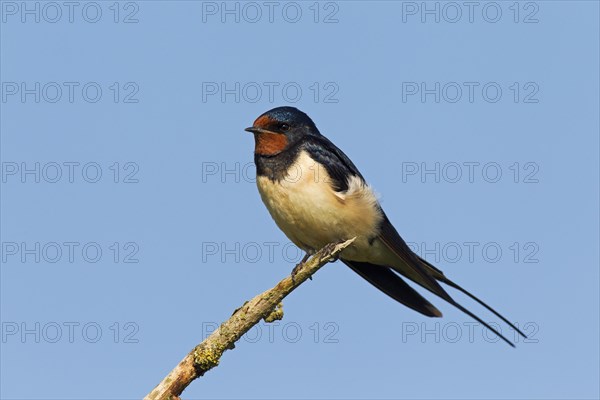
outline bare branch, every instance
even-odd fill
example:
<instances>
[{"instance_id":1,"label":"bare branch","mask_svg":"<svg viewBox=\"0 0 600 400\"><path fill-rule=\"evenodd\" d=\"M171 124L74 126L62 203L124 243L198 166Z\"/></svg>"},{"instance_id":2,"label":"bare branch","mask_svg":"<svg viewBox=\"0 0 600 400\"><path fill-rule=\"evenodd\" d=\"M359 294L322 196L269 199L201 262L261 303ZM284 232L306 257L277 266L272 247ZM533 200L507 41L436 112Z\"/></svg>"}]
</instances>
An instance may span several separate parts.
<instances>
[{"instance_id":1,"label":"bare branch","mask_svg":"<svg viewBox=\"0 0 600 400\"><path fill-rule=\"evenodd\" d=\"M293 276L289 276L282 280L273 288L255 297L236 310L233 315L207 338L193 349L145 398L145 400L177 400L183 391L192 381L218 365L222 354L228 349L233 349L236 343L246 332L263 319L268 322L283 318L283 311L280 304L285 297L310 277L324 265L337 257L342 250L352 243L354 238L341 243L327 245L294 271Z\"/></svg>"}]
</instances>

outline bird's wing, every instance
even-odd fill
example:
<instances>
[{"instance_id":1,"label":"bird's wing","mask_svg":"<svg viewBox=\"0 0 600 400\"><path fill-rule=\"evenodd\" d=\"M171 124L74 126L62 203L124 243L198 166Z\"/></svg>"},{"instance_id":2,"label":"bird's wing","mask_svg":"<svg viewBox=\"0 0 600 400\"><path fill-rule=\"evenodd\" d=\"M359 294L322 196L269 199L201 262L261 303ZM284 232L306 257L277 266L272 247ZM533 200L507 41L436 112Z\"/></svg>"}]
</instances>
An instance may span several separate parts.
<instances>
[{"instance_id":1,"label":"bird's wing","mask_svg":"<svg viewBox=\"0 0 600 400\"><path fill-rule=\"evenodd\" d=\"M379 237L382 243L401 261L396 265L392 266L395 270L447 301L454 302L450 296L439 284L429 270L424 267L416 255L408 246L398 233L382 210L384 217L381 223Z\"/></svg>"},{"instance_id":2,"label":"bird's wing","mask_svg":"<svg viewBox=\"0 0 600 400\"><path fill-rule=\"evenodd\" d=\"M355 261L341 260L362 277L380 290L399 302L412 309L430 317L441 317L442 313L434 306L411 287L398 275L388 267Z\"/></svg>"},{"instance_id":3,"label":"bird's wing","mask_svg":"<svg viewBox=\"0 0 600 400\"><path fill-rule=\"evenodd\" d=\"M358 169L346 155L336 146L324 136L308 136L301 144L302 148L307 151L312 159L324 166L331 180L330 183L335 191L346 191L348 188L348 181L351 176L358 176L364 183L364 178Z\"/></svg>"}]
</instances>

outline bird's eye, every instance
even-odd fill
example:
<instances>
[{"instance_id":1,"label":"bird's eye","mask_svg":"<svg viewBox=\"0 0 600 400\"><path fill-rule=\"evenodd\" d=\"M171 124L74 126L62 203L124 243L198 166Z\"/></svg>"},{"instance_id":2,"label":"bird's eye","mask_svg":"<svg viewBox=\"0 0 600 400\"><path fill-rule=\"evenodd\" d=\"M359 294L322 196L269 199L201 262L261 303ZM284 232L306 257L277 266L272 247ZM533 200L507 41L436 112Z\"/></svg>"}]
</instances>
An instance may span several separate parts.
<instances>
[{"instance_id":1,"label":"bird's eye","mask_svg":"<svg viewBox=\"0 0 600 400\"><path fill-rule=\"evenodd\" d=\"M284 123L285 124L281 124L280 129L283 131L287 131L291 128L290 127L289 125Z\"/></svg>"}]
</instances>

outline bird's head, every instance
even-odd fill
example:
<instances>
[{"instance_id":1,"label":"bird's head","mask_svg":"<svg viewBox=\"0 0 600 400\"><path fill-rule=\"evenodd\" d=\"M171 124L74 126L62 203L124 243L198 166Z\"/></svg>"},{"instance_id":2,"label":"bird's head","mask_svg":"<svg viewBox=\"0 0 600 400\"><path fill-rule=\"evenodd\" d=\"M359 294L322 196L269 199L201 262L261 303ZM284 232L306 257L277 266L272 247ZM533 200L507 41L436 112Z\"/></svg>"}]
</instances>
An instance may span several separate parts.
<instances>
[{"instance_id":1,"label":"bird's head","mask_svg":"<svg viewBox=\"0 0 600 400\"><path fill-rule=\"evenodd\" d=\"M297 142L306 135L320 135L320 134L314 123L307 114L293 107L285 106L272 109L262 114L254 121L253 125L245 130L254 134L255 140L255 153L259 155L270 156L278 154L284 151Z\"/></svg>"}]
</instances>

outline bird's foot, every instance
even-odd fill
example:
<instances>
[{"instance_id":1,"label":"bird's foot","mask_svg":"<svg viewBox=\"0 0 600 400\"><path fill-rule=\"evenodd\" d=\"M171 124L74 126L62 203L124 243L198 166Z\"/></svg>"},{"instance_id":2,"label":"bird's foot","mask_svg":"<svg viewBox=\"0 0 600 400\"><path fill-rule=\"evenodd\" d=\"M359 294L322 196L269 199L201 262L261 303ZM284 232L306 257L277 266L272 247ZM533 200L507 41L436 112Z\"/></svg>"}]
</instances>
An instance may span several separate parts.
<instances>
[{"instance_id":1,"label":"bird's foot","mask_svg":"<svg viewBox=\"0 0 600 400\"><path fill-rule=\"evenodd\" d=\"M339 241L341 242L331 243L327 244L324 248L325 252L325 254L329 254L333 252L338 244L342 243L344 241ZM339 254L337 255L332 257L329 261L330 263L338 261L340 257Z\"/></svg>"},{"instance_id":2,"label":"bird's foot","mask_svg":"<svg viewBox=\"0 0 600 400\"><path fill-rule=\"evenodd\" d=\"M291 275L292 279L292 283L295 284L295 277L297 274L301 269L304 264L308 259L310 257L310 253L306 253L302 260L293 268ZM308 278L312 280L312 277Z\"/></svg>"}]
</instances>

